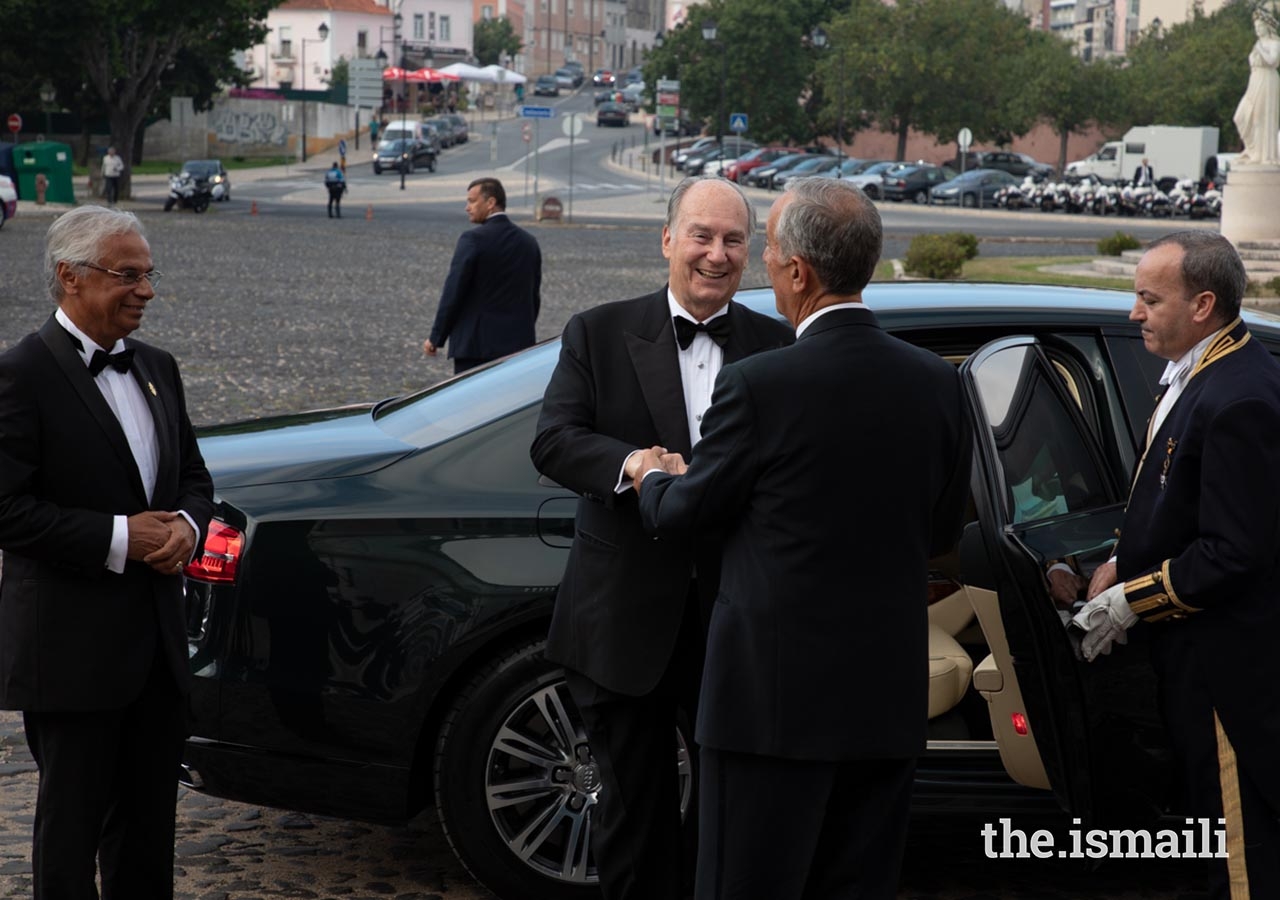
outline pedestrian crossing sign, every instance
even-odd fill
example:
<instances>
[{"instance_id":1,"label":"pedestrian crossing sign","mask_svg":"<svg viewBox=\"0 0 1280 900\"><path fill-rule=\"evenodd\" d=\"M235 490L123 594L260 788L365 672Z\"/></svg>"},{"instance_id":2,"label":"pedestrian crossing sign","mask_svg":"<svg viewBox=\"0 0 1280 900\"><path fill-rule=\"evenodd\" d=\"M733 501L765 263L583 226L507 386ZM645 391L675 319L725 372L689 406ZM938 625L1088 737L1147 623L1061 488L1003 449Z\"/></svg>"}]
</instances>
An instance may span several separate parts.
<instances>
[{"instance_id":1,"label":"pedestrian crossing sign","mask_svg":"<svg viewBox=\"0 0 1280 900\"><path fill-rule=\"evenodd\" d=\"M747 131L748 123L748 117L747 113L738 112L731 113L729 122L730 130L736 133L741 134Z\"/></svg>"}]
</instances>

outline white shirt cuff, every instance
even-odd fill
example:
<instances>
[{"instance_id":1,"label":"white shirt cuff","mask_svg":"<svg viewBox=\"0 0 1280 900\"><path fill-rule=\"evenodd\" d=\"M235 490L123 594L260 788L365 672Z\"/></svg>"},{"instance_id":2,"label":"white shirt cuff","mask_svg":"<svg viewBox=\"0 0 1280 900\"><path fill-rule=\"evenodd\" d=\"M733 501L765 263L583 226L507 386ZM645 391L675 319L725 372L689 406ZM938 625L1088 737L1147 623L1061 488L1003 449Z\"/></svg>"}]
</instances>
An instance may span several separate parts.
<instances>
[{"instance_id":1,"label":"white shirt cuff","mask_svg":"<svg viewBox=\"0 0 1280 900\"><path fill-rule=\"evenodd\" d=\"M193 519L185 510L178 510L178 514L182 516L192 528L195 544L191 556L188 560L188 564L201 556L203 548L200 544L200 531Z\"/></svg>"},{"instance_id":2,"label":"white shirt cuff","mask_svg":"<svg viewBox=\"0 0 1280 900\"><path fill-rule=\"evenodd\" d=\"M123 574L127 560L128 542L128 533L127 516L117 515L113 517L113 528L109 550L105 565L108 570L117 574Z\"/></svg>"},{"instance_id":3,"label":"white shirt cuff","mask_svg":"<svg viewBox=\"0 0 1280 900\"><path fill-rule=\"evenodd\" d=\"M1074 570L1068 564L1059 562L1049 567L1048 572L1061 571L1065 571L1071 574L1076 574Z\"/></svg>"},{"instance_id":4,"label":"white shirt cuff","mask_svg":"<svg viewBox=\"0 0 1280 900\"><path fill-rule=\"evenodd\" d=\"M615 487L615 494L619 495L633 488L632 480L625 475L626 468L630 460L635 454L644 452L643 450L637 449L628 454L625 458L620 470L618 483Z\"/></svg>"}]
</instances>

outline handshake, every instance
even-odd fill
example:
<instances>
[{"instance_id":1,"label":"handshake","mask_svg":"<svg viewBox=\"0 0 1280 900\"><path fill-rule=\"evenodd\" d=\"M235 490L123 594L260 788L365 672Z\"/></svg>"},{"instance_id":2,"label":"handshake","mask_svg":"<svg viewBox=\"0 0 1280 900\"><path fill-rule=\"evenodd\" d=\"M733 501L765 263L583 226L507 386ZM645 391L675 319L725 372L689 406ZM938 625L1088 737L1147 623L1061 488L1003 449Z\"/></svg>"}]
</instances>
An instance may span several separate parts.
<instances>
[{"instance_id":1,"label":"handshake","mask_svg":"<svg viewBox=\"0 0 1280 900\"><path fill-rule=\"evenodd\" d=\"M634 452L627 458L624 468L624 475L632 480L634 488L638 495L645 475L650 471L659 470L672 475L683 475L688 467L681 454L668 452L665 447L655 446L648 449Z\"/></svg>"}]
</instances>

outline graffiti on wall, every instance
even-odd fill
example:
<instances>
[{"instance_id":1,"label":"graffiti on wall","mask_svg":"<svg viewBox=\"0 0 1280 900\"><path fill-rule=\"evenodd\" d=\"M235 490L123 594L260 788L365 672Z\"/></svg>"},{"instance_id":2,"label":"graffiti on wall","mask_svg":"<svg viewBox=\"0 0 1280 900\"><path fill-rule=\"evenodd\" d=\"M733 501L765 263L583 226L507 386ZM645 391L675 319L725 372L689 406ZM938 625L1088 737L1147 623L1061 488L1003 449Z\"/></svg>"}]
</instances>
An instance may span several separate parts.
<instances>
[{"instance_id":1,"label":"graffiti on wall","mask_svg":"<svg viewBox=\"0 0 1280 900\"><path fill-rule=\"evenodd\" d=\"M280 119L274 112L247 112L237 111L224 107L217 107L210 114L210 123L216 135L216 140L227 143L286 145L287 131Z\"/></svg>"}]
</instances>

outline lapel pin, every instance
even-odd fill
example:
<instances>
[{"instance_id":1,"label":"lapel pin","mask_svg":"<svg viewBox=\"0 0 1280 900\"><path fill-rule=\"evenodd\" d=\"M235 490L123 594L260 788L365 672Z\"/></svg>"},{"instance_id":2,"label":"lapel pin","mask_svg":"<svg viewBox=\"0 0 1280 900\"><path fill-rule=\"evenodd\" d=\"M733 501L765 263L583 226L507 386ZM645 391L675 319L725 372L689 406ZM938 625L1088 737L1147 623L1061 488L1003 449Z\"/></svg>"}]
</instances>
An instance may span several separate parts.
<instances>
[{"instance_id":1,"label":"lapel pin","mask_svg":"<svg viewBox=\"0 0 1280 900\"><path fill-rule=\"evenodd\" d=\"M152 382L148 381L147 386L153 396L158 396L155 386Z\"/></svg>"}]
</instances>

